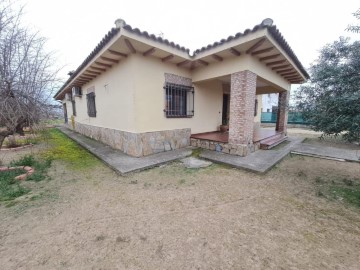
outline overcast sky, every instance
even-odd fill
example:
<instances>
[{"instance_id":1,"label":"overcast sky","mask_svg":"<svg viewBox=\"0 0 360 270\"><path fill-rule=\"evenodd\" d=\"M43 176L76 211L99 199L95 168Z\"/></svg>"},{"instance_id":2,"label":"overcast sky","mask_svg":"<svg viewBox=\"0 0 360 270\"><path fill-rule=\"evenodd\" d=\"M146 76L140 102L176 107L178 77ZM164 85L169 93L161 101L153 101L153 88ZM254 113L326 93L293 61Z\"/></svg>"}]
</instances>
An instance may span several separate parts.
<instances>
[{"instance_id":1,"label":"overcast sky","mask_svg":"<svg viewBox=\"0 0 360 270\"><path fill-rule=\"evenodd\" d=\"M155 34L163 33L164 37L193 51L204 46L259 24L265 18L272 18L275 24L306 68L316 59L319 50L322 46L335 40L340 36L349 36L355 39L359 39L360 34L352 34L344 30L349 23L358 23L352 15L360 6L359 0L349 0L337 1L307 0L298 1L284 0L266 0L248 1L236 0L208 1L183 0L179 1L165 0L137 0L103 0L99 1L81 0L63 0L59 1L33 0L20 0L25 6L25 22L49 39L48 49L56 52L59 66L65 66L60 75L66 80L68 71L76 69L95 47L106 33L114 26L114 21L120 17L133 27Z\"/></svg>"}]
</instances>

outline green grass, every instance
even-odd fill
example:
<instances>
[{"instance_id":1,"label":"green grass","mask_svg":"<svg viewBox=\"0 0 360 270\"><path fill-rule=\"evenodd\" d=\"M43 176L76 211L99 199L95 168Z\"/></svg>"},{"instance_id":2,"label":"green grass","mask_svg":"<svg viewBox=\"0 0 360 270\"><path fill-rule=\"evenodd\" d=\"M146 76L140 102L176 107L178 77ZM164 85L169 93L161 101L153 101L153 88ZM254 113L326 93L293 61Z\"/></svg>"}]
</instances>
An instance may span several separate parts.
<instances>
[{"instance_id":1,"label":"green grass","mask_svg":"<svg viewBox=\"0 0 360 270\"><path fill-rule=\"evenodd\" d=\"M17 170L8 171L0 173L0 201L7 201L12 200L25 194L29 192L30 190L20 185L20 184L19 180L15 180L15 177L24 173L25 171L21 169L17 169Z\"/></svg>"},{"instance_id":2,"label":"green grass","mask_svg":"<svg viewBox=\"0 0 360 270\"><path fill-rule=\"evenodd\" d=\"M36 159L33 155L26 155L16 161L12 161L9 166L29 166L35 169L35 172L31 175L29 175L26 179L26 181L34 181L38 182L48 178L47 171L48 169L51 165L51 159L40 160Z\"/></svg>"},{"instance_id":3,"label":"green grass","mask_svg":"<svg viewBox=\"0 0 360 270\"><path fill-rule=\"evenodd\" d=\"M318 185L317 196L326 197L324 198L339 200L348 203L357 207L360 207L360 179L353 178L351 179L347 177L334 177L326 178L318 176L314 180L317 185Z\"/></svg>"},{"instance_id":4,"label":"green grass","mask_svg":"<svg viewBox=\"0 0 360 270\"><path fill-rule=\"evenodd\" d=\"M65 162L73 169L87 169L92 167L98 163L98 160L91 154L75 142L70 139L64 134L60 131L56 129L48 129L47 132L47 139L51 146L50 148L42 153L42 157L46 160L61 160Z\"/></svg>"}]
</instances>

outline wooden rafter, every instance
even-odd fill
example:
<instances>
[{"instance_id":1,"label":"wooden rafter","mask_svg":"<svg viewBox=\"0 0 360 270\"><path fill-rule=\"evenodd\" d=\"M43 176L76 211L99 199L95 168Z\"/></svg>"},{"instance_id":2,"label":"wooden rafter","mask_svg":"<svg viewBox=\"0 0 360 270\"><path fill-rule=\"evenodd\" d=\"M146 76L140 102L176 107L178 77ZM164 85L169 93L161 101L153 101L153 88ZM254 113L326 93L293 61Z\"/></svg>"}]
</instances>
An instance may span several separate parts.
<instances>
[{"instance_id":1,"label":"wooden rafter","mask_svg":"<svg viewBox=\"0 0 360 270\"><path fill-rule=\"evenodd\" d=\"M201 59L197 60L197 62L203 65L208 66L209 64L209 63L203 60L199 60Z\"/></svg>"},{"instance_id":2,"label":"wooden rafter","mask_svg":"<svg viewBox=\"0 0 360 270\"><path fill-rule=\"evenodd\" d=\"M86 70L85 72L97 75L100 75L102 73L93 71L89 70Z\"/></svg>"},{"instance_id":3,"label":"wooden rafter","mask_svg":"<svg viewBox=\"0 0 360 270\"><path fill-rule=\"evenodd\" d=\"M95 60L95 64L109 68L111 68L111 65L96 61Z\"/></svg>"},{"instance_id":4,"label":"wooden rafter","mask_svg":"<svg viewBox=\"0 0 360 270\"><path fill-rule=\"evenodd\" d=\"M271 51L275 48L273 47L269 47L261 50L255 51L254 51L250 54L255 55L266 53Z\"/></svg>"},{"instance_id":5,"label":"wooden rafter","mask_svg":"<svg viewBox=\"0 0 360 270\"><path fill-rule=\"evenodd\" d=\"M172 59L173 57L174 59L174 55L172 54L171 54L167 56L163 58L162 57L162 62L165 62Z\"/></svg>"},{"instance_id":6,"label":"wooden rafter","mask_svg":"<svg viewBox=\"0 0 360 270\"><path fill-rule=\"evenodd\" d=\"M293 71L293 68L289 68L287 69L283 69L275 71L280 74L286 72L284 73L291 71Z\"/></svg>"},{"instance_id":7,"label":"wooden rafter","mask_svg":"<svg viewBox=\"0 0 360 270\"><path fill-rule=\"evenodd\" d=\"M177 64L178 68L179 67L183 66L189 63L191 61L187 60L184 60L186 61L183 61Z\"/></svg>"},{"instance_id":8,"label":"wooden rafter","mask_svg":"<svg viewBox=\"0 0 360 270\"><path fill-rule=\"evenodd\" d=\"M119 63L119 60L118 60L111 58L101 56L100 58L105 61L107 61L113 63Z\"/></svg>"},{"instance_id":9,"label":"wooden rafter","mask_svg":"<svg viewBox=\"0 0 360 270\"><path fill-rule=\"evenodd\" d=\"M236 56L240 56L241 54L241 52L240 52L234 48L231 48L229 49L232 54Z\"/></svg>"},{"instance_id":10,"label":"wooden rafter","mask_svg":"<svg viewBox=\"0 0 360 270\"><path fill-rule=\"evenodd\" d=\"M195 69L196 61L192 61L191 64L190 68L191 70Z\"/></svg>"},{"instance_id":11,"label":"wooden rafter","mask_svg":"<svg viewBox=\"0 0 360 270\"><path fill-rule=\"evenodd\" d=\"M121 56L126 58L128 55L124 53L112 50L109 49L108 51L110 51L108 52L114 55Z\"/></svg>"},{"instance_id":12,"label":"wooden rafter","mask_svg":"<svg viewBox=\"0 0 360 270\"><path fill-rule=\"evenodd\" d=\"M299 75L289 76L291 75L287 76L284 76L284 78L289 80L290 79L296 79L301 77Z\"/></svg>"},{"instance_id":13,"label":"wooden rafter","mask_svg":"<svg viewBox=\"0 0 360 270\"><path fill-rule=\"evenodd\" d=\"M272 70L278 70L289 67L291 65L289 64L285 65L284 65L273 67Z\"/></svg>"},{"instance_id":14,"label":"wooden rafter","mask_svg":"<svg viewBox=\"0 0 360 270\"><path fill-rule=\"evenodd\" d=\"M128 39L126 39L124 40L126 45L130 51L131 53L136 54L136 50L132 44Z\"/></svg>"},{"instance_id":15,"label":"wooden rafter","mask_svg":"<svg viewBox=\"0 0 360 270\"><path fill-rule=\"evenodd\" d=\"M80 75L79 78L92 79L96 77L96 75L92 75L82 74L84 75Z\"/></svg>"},{"instance_id":16,"label":"wooden rafter","mask_svg":"<svg viewBox=\"0 0 360 270\"><path fill-rule=\"evenodd\" d=\"M266 40L266 38L263 38L261 39L252 46L246 51L246 54L252 53L254 51L263 44Z\"/></svg>"},{"instance_id":17,"label":"wooden rafter","mask_svg":"<svg viewBox=\"0 0 360 270\"><path fill-rule=\"evenodd\" d=\"M107 70L103 68L93 67L91 66L90 68L95 70L104 72Z\"/></svg>"},{"instance_id":18,"label":"wooden rafter","mask_svg":"<svg viewBox=\"0 0 360 270\"><path fill-rule=\"evenodd\" d=\"M89 81L93 79L94 78L86 77L80 77L80 79L89 80Z\"/></svg>"},{"instance_id":19,"label":"wooden rafter","mask_svg":"<svg viewBox=\"0 0 360 270\"><path fill-rule=\"evenodd\" d=\"M284 63L287 61L285 60L281 60L277 61L266 63L266 66L271 66Z\"/></svg>"},{"instance_id":20,"label":"wooden rafter","mask_svg":"<svg viewBox=\"0 0 360 270\"><path fill-rule=\"evenodd\" d=\"M215 60L219 61L223 61L223 58L220 56L216 54L213 54L212 56Z\"/></svg>"},{"instance_id":21,"label":"wooden rafter","mask_svg":"<svg viewBox=\"0 0 360 270\"><path fill-rule=\"evenodd\" d=\"M280 54L276 54L272 55L260 58L259 60L262 61L273 59L277 58L282 55Z\"/></svg>"},{"instance_id":22,"label":"wooden rafter","mask_svg":"<svg viewBox=\"0 0 360 270\"><path fill-rule=\"evenodd\" d=\"M157 50L153 47L143 53L143 56L147 56L152 54Z\"/></svg>"},{"instance_id":23,"label":"wooden rafter","mask_svg":"<svg viewBox=\"0 0 360 270\"><path fill-rule=\"evenodd\" d=\"M282 76L286 76L293 75L297 74L297 71L291 71L293 72L289 72L281 74Z\"/></svg>"}]
</instances>

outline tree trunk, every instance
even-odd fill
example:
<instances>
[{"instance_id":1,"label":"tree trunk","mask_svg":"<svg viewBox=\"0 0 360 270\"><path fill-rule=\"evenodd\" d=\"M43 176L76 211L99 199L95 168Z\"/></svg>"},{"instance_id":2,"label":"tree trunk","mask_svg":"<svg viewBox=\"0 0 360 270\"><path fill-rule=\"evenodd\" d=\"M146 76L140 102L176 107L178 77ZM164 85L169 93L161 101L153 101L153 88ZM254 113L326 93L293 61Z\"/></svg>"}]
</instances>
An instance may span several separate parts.
<instances>
[{"instance_id":1,"label":"tree trunk","mask_svg":"<svg viewBox=\"0 0 360 270\"><path fill-rule=\"evenodd\" d=\"M22 124L18 124L20 125L17 125L16 129L16 133L17 133L21 136L25 136L25 135Z\"/></svg>"},{"instance_id":2,"label":"tree trunk","mask_svg":"<svg viewBox=\"0 0 360 270\"><path fill-rule=\"evenodd\" d=\"M8 130L4 129L0 129L0 148L1 150L4 141L7 136L11 134Z\"/></svg>"}]
</instances>

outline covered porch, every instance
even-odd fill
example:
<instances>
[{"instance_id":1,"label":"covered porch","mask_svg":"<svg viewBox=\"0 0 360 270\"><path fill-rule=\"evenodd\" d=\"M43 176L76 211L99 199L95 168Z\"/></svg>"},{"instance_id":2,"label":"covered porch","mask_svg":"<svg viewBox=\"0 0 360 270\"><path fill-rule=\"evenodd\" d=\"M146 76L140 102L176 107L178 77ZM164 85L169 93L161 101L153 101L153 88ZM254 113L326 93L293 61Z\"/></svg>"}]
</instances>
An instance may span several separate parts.
<instances>
[{"instance_id":1,"label":"covered porch","mask_svg":"<svg viewBox=\"0 0 360 270\"><path fill-rule=\"evenodd\" d=\"M282 142L287 138L283 131L278 131L274 129L268 128L261 128L259 127L254 129L252 141L253 141L254 148L269 149L277 145ZM213 131L215 132L209 132L193 134L189 137L195 141L198 147L198 142L200 142L200 146L208 144L202 142L208 141L209 147L212 141L215 145L220 143L225 144L229 144L229 132Z\"/></svg>"}]
</instances>

